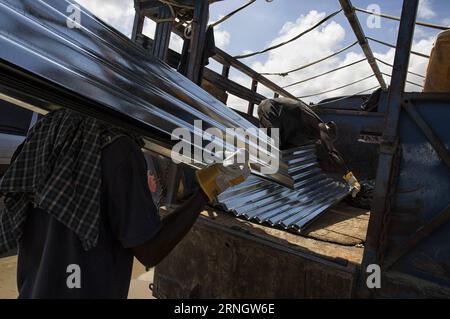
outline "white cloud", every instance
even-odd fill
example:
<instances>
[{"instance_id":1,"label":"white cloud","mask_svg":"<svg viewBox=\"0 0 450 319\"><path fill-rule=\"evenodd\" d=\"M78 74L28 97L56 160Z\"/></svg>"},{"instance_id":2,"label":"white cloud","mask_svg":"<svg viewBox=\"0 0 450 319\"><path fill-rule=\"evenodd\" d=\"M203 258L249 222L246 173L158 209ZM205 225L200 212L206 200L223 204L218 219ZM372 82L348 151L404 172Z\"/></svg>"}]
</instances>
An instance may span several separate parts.
<instances>
[{"instance_id":1,"label":"white cloud","mask_svg":"<svg viewBox=\"0 0 450 319\"><path fill-rule=\"evenodd\" d=\"M353 41L353 35L346 36L344 28L339 24L333 21L314 30L296 41L277 49L271 51L265 56L265 60L255 62L250 66L259 72L284 72L324 57L338 50ZM363 62L310 81L286 89L296 96L302 96L322 92L363 78L373 73L367 61ZM281 86L305 79L360 59L364 58L359 48L355 47L354 51L347 52L297 72L292 73L286 77L272 76L268 77ZM327 14L311 11L306 15L302 15L294 22L287 22L280 30L279 34L269 45L276 44L291 38L321 20ZM309 98L304 98L305 102L316 102L326 98L352 94L378 85L377 79L373 77L357 84L332 92ZM410 70L420 74L425 73L428 60L421 57L411 56ZM428 37L414 43L413 49L426 54L430 53L434 38ZM373 52L377 57L392 64L396 50L392 49L385 52ZM249 82L239 75L231 78L249 88ZM422 85L422 79L411 74L408 79ZM384 73L391 74L392 68L379 64L380 68ZM273 92L264 88L258 92L266 96L272 96ZM417 91L421 89L409 84L405 87L407 91ZM231 99L241 108L246 108L246 103ZM390 78L385 76L385 81L389 84Z\"/></svg>"},{"instance_id":2,"label":"white cloud","mask_svg":"<svg viewBox=\"0 0 450 319\"><path fill-rule=\"evenodd\" d=\"M436 16L436 12L432 9L432 4L431 0L420 0L419 3L418 12L418 16L419 18L428 19L434 18Z\"/></svg>"},{"instance_id":3,"label":"white cloud","mask_svg":"<svg viewBox=\"0 0 450 319\"><path fill-rule=\"evenodd\" d=\"M133 0L75 0L95 15L130 38L131 35L135 12ZM153 39L156 27L156 23L149 19L145 19L143 34ZM183 44L183 40L178 36L172 33L169 47L174 51L181 52Z\"/></svg>"},{"instance_id":4,"label":"white cloud","mask_svg":"<svg viewBox=\"0 0 450 319\"><path fill-rule=\"evenodd\" d=\"M171 38L169 45L169 48L179 53L183 52L182 51L183 43L184 43L183 39L179 36L172 33Z\"/></svg>"},{"instance_id":5,"label":"white cloud","mask_svg":"<svg viewBox=\"0 0 450 319\"><path fill-rule=\"evenodd\" d=\"M220 49L224 49L230 42L231 38L231 34L227 31L223 30L220 30L220 28L216 27L214 31L214 37L216 46L220 48Z\"/></svg>"},{"instance_id":6,"label":"white cloud","mask_svg":"<svg viewBox=\"0 0 450 319\"><path fill-rule=\"evenodd\" d=\"M153 39L156 28L156 23L153 21L149 19L145 19L144 21L144 25L142 33L148 37L152 37Z\"/></svg>"},{"instance_id":7,"label":"white cloud","mask_svg":"<svg viewBox=\"0 0 450 319\"><path fill-rule=\"evenodd\" d=\"M227 106L232 107L230 108L236 109L242 112L247 112L249 102L247 101L232 95L229 95L227 101ZM251 83L251 79L248 77L241 74L234 74L230 76L230 79L241 85L245 87L250 88ZM256 106L255 109L256 111Z\"/></svg>"},{"instance_id":8,"label":"white cloud","mask_svg":"<svg viewBox=\"0 0 450 319\"><path fill-rule=\"evenodd\" d=\"M90 11L95 15L101 19L129 37L131 35L133 22L135 13L133 1L131 0L94 0L96 1L88 0L75 0Z\"/></svg>"}]
</instances>

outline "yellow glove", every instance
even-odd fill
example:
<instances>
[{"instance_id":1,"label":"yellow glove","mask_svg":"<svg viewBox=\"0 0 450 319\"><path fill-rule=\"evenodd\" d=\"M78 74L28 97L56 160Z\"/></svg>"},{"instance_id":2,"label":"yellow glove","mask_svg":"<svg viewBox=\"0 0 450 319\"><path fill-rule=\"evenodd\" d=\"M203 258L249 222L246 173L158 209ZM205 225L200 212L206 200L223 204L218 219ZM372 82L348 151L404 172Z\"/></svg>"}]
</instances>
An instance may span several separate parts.
<instances>
[{"instance_id":1,"label":"yellow glove","mask_svg":"<svg viewBox=\"0 0 450 319\"><path fill-rule=\"evenodd\" d=\"M359 183L351 171L349 171L343 178L349 185L351 189L353 199L360 191L361 189L361 187Z\"/></svg>"},{"instance_id":2,"label":"yellow glove","mask_svg":"<svg viewBox=\"0 0 450 319\"><path fill-rule=\"evenodd\" d=\"M250 174L250 166L246 157L245 163L241 164L233 162L236 154L246 150L239 150L239 151L230 155L221 163L216 163L197 171L196 174L197 180L202 190L206 194L210 201L212 201L221 193L230 187L237 185L245 181Z\"/></svg>"}]
</instances>

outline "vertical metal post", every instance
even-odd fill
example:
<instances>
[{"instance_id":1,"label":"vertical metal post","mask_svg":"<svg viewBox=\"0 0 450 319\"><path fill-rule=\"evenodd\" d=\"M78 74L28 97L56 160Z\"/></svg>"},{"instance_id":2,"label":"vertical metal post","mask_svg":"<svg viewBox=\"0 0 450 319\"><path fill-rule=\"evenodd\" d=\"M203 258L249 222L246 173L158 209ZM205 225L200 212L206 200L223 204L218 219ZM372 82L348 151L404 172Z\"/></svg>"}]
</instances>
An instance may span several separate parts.
<instances>
[{"instance_id":1,"label":"vertical metal post","mask_svg":"<svg viewBox=\"0 0 450 319\"><path fill-rule=\"evenodd\" d=\"M192 81L197 84L200 84L203 65L205 41L206 39L206 33L209 11L209 4L207 0L196 0L195 5L192 25L191 38L189 50L189 57L186 76ZM181 174L181 169L179 166L172 163L169 176L169 185L168 185L166 201L168 206L172 205L174 203L177 191L179 186ZM186 179L193 178L193 176L186 176L189 172L185 170L185 185L190 182Z\"/></svg>"},{"instance_id":2,"label":"vertical metal post","mask_svg":"<svg viewBox=\"0 0 450 319\"><path fill-rule=\"evenodd\" d=\"M135 11L135 15L133 25L131 39L134 41L138 40L137 39L139 34L142 34L145 18L142 8L142 3L138 0L134 0Z\"/></svg>"},{"instance_id":3,"label":"vertical metal post","mask_svg":"<svg viewBox=\"0 0 450 319\"><path fill-rule=\"evenodd\" d=\"M254 103L250 102L249 101L247 114L253 116L254 108ZM252 92L257 92L257 87L258 83L257 80L253 79L252 81L251 88Z\"/></svg>"},{"instance_id":4,"label":"vertical metal post","mask_svg":"<svg viewBox=\"0 0 450 319\"><path fill-rule=\"evenodd\" d=\"M363 266L362 270L364 274L368 264L376 263L382 266L383 256L386 247L384 246L385 242L382 233L387 231L386 222L389 217L389 213L391 198L394 191L396 178L395 169L396 156L399 150L399 143L397 134L401 108L410 55L419 0L404 0L400 24L397 41L393 72L387 99L387 106L385 126L381 145L376 178L376 185L372 207L372 212L369 223Z\"/></svg>"},{"instance_id":5,"label":"vertical metal post","mask_svg":"<svg viewBox=\"0 0 450 319\"><path fill-rule=\"evenodd\" d=\"M354 32L371 68L375 75L382 89L385 90L387 89L386 84L377 63L360 23L353 6L350 0L339 0L342 8Z\"/></svg>"},{"instance_id":6,"label":"vertical metal post","mask_svg":"<svg viewBox=\"0 0 450 319\"><path fill-rule=\"evenodd\" d=\"M209 13L209 4L207 0L196 0L195 5L193 18L192 25L192 37L190 43L190 50L188 66L187 71L187 77L195 83L199 84L201 79L200 78L201 73L203 67L204 51L206 37L206 33Z\"/></svg>"},{"instance_id":7,"label":"vertical metal post","mask_svg":"<svg viewBox=\"0 0 450 319\"><path fill-rule=\"evenodd\" d=\"M158 181L166 184L166 206L170 206L174 201L178 187L179 175L180 173L176 165L170 159L164 158L160 158L153 156L149 156L147 160L152 162L150 166L154 167L152 174L158 176ZM152 51L154 56L166 62L168 53L172 27L172 21L165 21L163 22L158 22L156 27ZM158 20L166 20L171 18L172 14L170 10L167 6L161 6L158 10ZM168 167L170 169L161 171L163 167ZM163 189L162 185L159 186ZM155 168L159 170L157 172ZM165 172L169 172L166 175Z\"/></svg>"},{"instance_id":8,"label":"vertical metal post","mask_svg":"<svg viewBox=\"0 0 450 319\"><path fill-rule=\"evenodd\" d=\"M230 67L231 68L229 64L224 64L222 70L222 76L227 79L229 78L230 71ZM225 96L225 98L224 103L227 104L228 96L227 92L225 91L224 90Z\"/></svg>"},{"instance_id":9,"label":"vertical metal post","mask_svg":"<svg viewBox=\"0 0 450 319\"><path fill-rule=\"evenodd\" d=\"M228 65L223 65L222 71L222 75L223 77L228 78L229 76L230 70L230 66Z\"/></svg>"},{"instance_id":10,"label":"vertical metal post","mask_svg":"<svg viewBox=\"0 0 450 319\"><path fill-rule=\"evenodd\" d=\"M156 27L154 40L153 51L153 55L166 62L169 46L172 27L172 21L165 21L163 22L158 22ZM172 16L172 14L169 7L165 6L159 7L158 19L163 20L170 19Z\"/></svg>"}]
</instances>

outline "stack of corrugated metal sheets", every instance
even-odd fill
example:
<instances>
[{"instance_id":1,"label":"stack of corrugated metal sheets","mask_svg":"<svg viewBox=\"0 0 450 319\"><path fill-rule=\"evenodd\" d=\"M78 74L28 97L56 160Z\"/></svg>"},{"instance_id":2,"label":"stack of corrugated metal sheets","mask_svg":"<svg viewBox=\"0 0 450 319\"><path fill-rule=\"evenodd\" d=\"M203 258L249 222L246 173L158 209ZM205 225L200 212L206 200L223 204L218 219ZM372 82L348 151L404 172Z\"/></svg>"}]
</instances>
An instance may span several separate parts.
<instances>
[{"instance_id":1,"label":"stack of corrugated metal sheets","mask_svg":"<svg viewBox=\"0 0 450 319\"><path fill-rule=\"evenodd\" d=\"M184 140L196 150L204 151L208 142L199 135L208 128L215 128L223 133L224 138L214 140L214 144L224 146L225 150L233 151L237 148L225 138L225 133L234 128L244 129L251 139L237 130L232 135L249 149L253 173L285 185L292 186L292 179L277 172L268 175L263 168L272 167L271 162L278 162L278 150L274 146L269 153L259 146L263 142L267 142L267 134L258 134L255 126L179 73L150 54L143 48L96 18L83 7L80 12L80 23L73 27L68 27L68 22L71 18L67 8L76 3L72 0L0 0L0 99L35 110L48 111L62 107L69 108L135 131L144 136L147 149L167 157L171 157L171 150L175 142L170 138L175 129L182 128L191 134ZM206 164L199 160L189 163L196 168L201 168ZM203 130L196 130L194 122L201 119ZM202 144L194 143L198 136ZM265 158L257 155L267 153Z\"/></svg>"},{"instance_id":2,"label":"stack of corrugated metal sheets","mask_svg":"<svg viewBox=\"0 0 450 319\"><path fill-rule=\"evenodd\" d=\"M292 149L283 153L283 159L288 165L288 172L294 180L294 190L290 189L252 175L243 183L228 190L219 196L218 201L221 208L234 214L259 223L266 223L272 226L280 226L285 229L291 229L301 232L307 225L321 214L328 208L342 199L349 194L350 189L348 185L334 176L323 171L318 165L315 145L313 144Z\"/></svg>"}]
</instances>

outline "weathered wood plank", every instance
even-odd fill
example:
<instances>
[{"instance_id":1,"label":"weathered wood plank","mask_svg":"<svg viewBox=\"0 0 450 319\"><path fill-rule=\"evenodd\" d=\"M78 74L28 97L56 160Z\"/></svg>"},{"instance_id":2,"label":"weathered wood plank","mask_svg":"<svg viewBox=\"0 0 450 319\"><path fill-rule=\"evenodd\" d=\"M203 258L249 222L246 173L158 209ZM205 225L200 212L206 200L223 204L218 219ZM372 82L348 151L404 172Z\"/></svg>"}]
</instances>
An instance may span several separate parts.
<instances>
[{"instance_id":1,"label":"weathered wood plank","mask_svg":"<svg viewBox=\"0 0 450 319\"><path fill-rule=\"evenodd\" d=\"M303 235L320 240L350 246L360 245L365 243L366 236L370 213L369 211L345 206L337 206L328 210L327 213L322 215L303 232Z\"/></svg>"},{"instance_id":2,"label":"weathered wood plank","mask_svg":"<svg viewBox=\"0 0 450 319\"><path fill-rule=\"evenodd\" d=\"M202 213L198 221L187 236L155 270L155 295L159 298L327 298L351 298L354 294L354 286L357 270L361 261L362 248L349 247L323 242L245 221L213 209L208 209Z\"/></svg>"},{"instance_id":3,"label":"weathered wood plank","mask_svg":"<svg viewBox=\"0 0 450 319\"><path fill-rule=\"evenodd\" d=\"M224 51L216 47L216 55L212 57L220 63L225 65L229 65L237 69L268 88L276 92L282 96L298 100L296 97L267 78L260 74L255 71L243 63L234 58Z\"/></svg>"},{"instance_id":4,"label":"weathered wood plank","mask_svg":"<svg viewBox=\"0 0 450 319\"><path fill-rule=\"evenodd\" d=\"M155 39L153 45L153 55L166 62L168 53L172 26L172 22L159 22L156 27L155 34ZM167 19L171 17L171 13L170 9L166 5L166 7L159 7L158 19Z\"/></svg>"},{"instance_id":5,"label":"weathered wood plank","mask_svg":"<svg viewBox=\"0 0 450 319\"><path fill-rule=\"evenodd\" d=\"M266 97L247 88L237 83L232 81L213 71L205 67L203 76L207 80L223 90L228 92L236 96L251 102L251 103L258 104L263 100L267 98Z\"/></svg>"},{"instance_id":6,"label":"weathered wood plank","mask_svg":"<svg viewBox=\"0 0 450 319\"><path fill-rule=\"evenodd\" d=\"M256 104L250 101L248 105L248 109L247 114L249 115L253 115L254 109L254 105ZM251 91L256 93L257 91L258 82L254 79L252 81L251 87Z\"/></svg>"}]
</instances>

